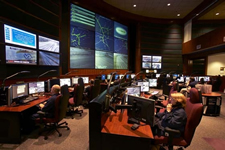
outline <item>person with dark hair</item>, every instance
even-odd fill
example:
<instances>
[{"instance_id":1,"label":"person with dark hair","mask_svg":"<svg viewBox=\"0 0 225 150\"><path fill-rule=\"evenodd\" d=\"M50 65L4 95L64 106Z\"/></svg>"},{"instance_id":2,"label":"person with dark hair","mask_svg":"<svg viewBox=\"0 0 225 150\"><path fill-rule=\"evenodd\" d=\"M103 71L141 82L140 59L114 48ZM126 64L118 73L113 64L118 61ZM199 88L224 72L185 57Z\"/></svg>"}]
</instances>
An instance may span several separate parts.
<instances>
[{"instance_id":1,"label":"person with dark hair","mask_svg":"<svg viewBox=\"0 0 225 150\"><path fill-rule=\"evenodd\" d=\"M86 86L84 90L84 95L86 98L85 99L89 97L90 96L90 92L91 86L95 85L94 84L94 81L96 80L92 79L88 82L90 82L90 85Z\"/></svg>"},{"instance_id":2,"label":"person with dark hair","mask_svg":"<svg viewBox=\"0 0 225 150\"><path fill-rule=\"evenodd\" d=\"M198 84L204 84L205 83L204 78L200 78L200 80Z\"/></svg>"},{"instance_id":3,"label":"person with dark hair","mask_svg":"<svg viewBox=\"0 0 225 150\"><path fill-rule=\"evenodd\" d=\"M194 77L190 77L190 81L188 86L192 87L191 88L195 87L195 86L198 82L197 80L196 82Z\"/></svg>"},{"instance_id":4,"label":"person with dark hair","mask_svg":"<svg viewBox=\"0 0 225 150\"><path fill-rule=\"evenodd\" d=\"M220 89L220 87L222 83L221 76L219 74L216 78L216 80L214 84L213 85L213 91L219 91Z\"/></svg>"},{"instance_id":5,"label":"person with dark hair","mask_svg":"<svg viewBox=\"0 0 225 150\"><path fill-rule=\"evenodd\" d=\"M155 122L153 127L152 128L153 134L155 135L164 136L165 134L164 128L166 127L170 127L168 128L179 130L181 134L184 132L185 124L186 126L187 116L185 110L186 102L186 98L183 94L178 92L179 93L172 93L171 96L171 103L167 105L167 107L165 111L156 113L155 118ZM178 135L175 137L179 137L181 135Z\"/></svg>"}]
</instances>

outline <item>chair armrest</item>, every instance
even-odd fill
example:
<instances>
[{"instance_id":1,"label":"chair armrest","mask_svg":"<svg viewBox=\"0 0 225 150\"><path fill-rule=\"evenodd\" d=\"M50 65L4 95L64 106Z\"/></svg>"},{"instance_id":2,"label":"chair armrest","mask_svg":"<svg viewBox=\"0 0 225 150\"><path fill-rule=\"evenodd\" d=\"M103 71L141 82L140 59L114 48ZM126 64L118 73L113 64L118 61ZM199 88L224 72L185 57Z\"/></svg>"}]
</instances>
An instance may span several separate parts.
<instances>
[{"instance_id":1,"label":"chair armrest","mask_svg":"<svg viewBox=\"0 0 225 150\"><path fill-rule=\"evenodd\" d=\"M38 115L39 113L40 119L41 124L43 121L43 117L44 117L46 113L42 111L38 111L37 113Z\"/></svg>"},{"instance_id":2,"label":"chair armrest","mask_svg":"<svg viewBox=\"0 0 225 150\"><path fill-rule=\"evenodd\" d=\"M172 146L173 138L174 140L175 135L179 135L182 133L178 130L169 128L170 127L165 127L165 136L168 136L168 145L171 146Z\"/></svg>"}]
</instances>

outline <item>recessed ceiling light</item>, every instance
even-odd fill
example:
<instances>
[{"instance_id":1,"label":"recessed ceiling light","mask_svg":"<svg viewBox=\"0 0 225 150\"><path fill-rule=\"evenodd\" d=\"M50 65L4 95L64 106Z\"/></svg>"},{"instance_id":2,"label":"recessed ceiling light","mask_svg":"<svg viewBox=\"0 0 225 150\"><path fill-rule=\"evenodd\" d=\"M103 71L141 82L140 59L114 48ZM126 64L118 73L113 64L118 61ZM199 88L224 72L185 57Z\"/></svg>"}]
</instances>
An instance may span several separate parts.
<instances>
[{"instance_id":1,"label":"recessed ceiling light","mask_svg":"<svg viewBox=\"0 0 225 150\"><path fill-rule=\"evenodd\" d=\"M219 15L219 13L214 14L217 15Z\"/></svg>"},{"instance_id":2,"label":"recessed ceiling light","mask_svg":"<svg viewBox=\"0 0 225 150\"><path fill-rule=\"evenodd\" d=\"M170 6L172 4L168 3L167 6Z\"/></svg>"},{"instance_id":3,"label":"recessed ceiling light","mask_svg":"<svg viewBox=\"0 0 225 150\"><path fill-rule=\"evenodd\" d=\"M180 15L181 14L177 14L178 18Z\"/></svg>"},{"instance_id":4,"label":"recessed ceiling light","mask_svg":"<svg viewBox=\"0 0 225 150\"><path fill-rule=\"evenodd\" d=\"M196 14L197 17L199 14Z\"/></svg>"},{"instance_id":5,"label":"recessed ceiling light","mask_svg":"<svg viewBox=\"0 0 225 150\"><path fill-rule=\"evenodd\" d=\"M136 7L135 3L133 6L134 7Z\"/></svg>"}]
</instances>

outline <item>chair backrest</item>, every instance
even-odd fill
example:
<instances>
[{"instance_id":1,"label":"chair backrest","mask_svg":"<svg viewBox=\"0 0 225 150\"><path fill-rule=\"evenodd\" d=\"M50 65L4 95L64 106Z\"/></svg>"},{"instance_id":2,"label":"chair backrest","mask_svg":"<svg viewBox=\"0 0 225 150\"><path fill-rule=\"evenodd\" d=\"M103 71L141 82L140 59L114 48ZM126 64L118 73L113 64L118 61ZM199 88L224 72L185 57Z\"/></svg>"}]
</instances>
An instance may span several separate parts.
<instances>
[{"instance_id":1,"label":"chair backrest","mask_svg":"<svg viewBox=\"0 0 225 150\"><path fill-rule=\"evenodd\" d=\"M74 102L74 106L79 106L82 102L83 99L84 85L75 84L74 87L74 94L73 98Z\"/></svg>"},{"instance_id":2,"label":"chair backrest","mask_svg":"<svg viewBox=\"0 0 225 150\"><path fill-rule=\"evenodd\" d=\"M187 101L185 109L187 116L187 120L183 137L185 141L186 141L188 145L186 146L190 145L191 142L195 132L196 127L198 126L201 120L203 112L203 106L200 102L198 90L196 88L192 88L190 91L190 98L187 98Z\"/></svg>"},{"instance_id":3,"label":"chair backrest","mask_svg":"<svg viewBox=\"0 0 225 150\"><path fill-rule=\"evenodd\" d=\"M60 107L60 102L62 97L61 93L60 95L58 95L54 103L55 107L54 105L54 119L53 117L54 122L59 122L59 115L60 109L59 105Z\"/></svg>"},{"instance_id":4,"label":"chair backrest","mask_svg":"<svg viewBox=\"0 0 225 150\"><path fill-rule=\"evenodd\" d=\"M95 78L94 85L92 85L90 86L90 90L89 94L90 92L88 99L90 101L99 95L100 93L101 86L100 85L100 80L96 79Z\"/></svg>"},{"instance_id":5,"label":"chair backrest","mask_svg":"<svg viewBox=\"0 0 225 150\"><path fill-rule=\"evenodd\" d=\"M61 88L61 98L59 106L60 108L59 116L59 120L62 120L66 115L68 104L70 94L69 92L68 85L63 85Z\"/></svg>"}]
</instances>

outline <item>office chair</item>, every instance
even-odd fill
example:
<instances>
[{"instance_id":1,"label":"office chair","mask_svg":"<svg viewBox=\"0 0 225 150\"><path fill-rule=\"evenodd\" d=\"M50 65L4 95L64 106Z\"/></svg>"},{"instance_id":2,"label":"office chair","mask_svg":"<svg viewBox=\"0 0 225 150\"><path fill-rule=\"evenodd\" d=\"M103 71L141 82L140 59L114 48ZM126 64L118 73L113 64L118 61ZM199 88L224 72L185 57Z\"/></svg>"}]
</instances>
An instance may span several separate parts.
<instances>
[{"instance_id":1,"label":"office chair","mask_svg":"<svg viewBox=\"0 0 225 150\"><path fill-rule=\"evenodd\" d=\"M90 93L87 98L88 103L93 99L99 95L100 93L100 88L101 90L100 84L100 80L96 79L94 80L94 84L90 86L90 87L89 91L90 89L89 93Z\"/></svg>"},{"instance_id":2,"label":"office chair","mask_svg":"<svg viewBox=\"0 0 225 150\"><path fill-rule=\"evenodd\" d=\"M84 79L80 78L78 80L78 84L75 84L74 86L73 97L69 98L69 106L68 104L69 109L67 113L67 115L69 115L73 118L71 119L75 118L72 116L75 114L80 114L80 116L82 116L83 110L79 110L79 106L82 104L83 100L84 85L83 80Z\"/></svg>"},{"instance_id":3,"label":"office chair","mask_svg":"<svg viewBox=\"0 0 225 150\"><path fill-rule=\"evenodd\" d=\"M185 127L184 133L180 133L179 130L169 129L171 128L166 127L165 130L168 134L167 136L159 136L155 135L154 138L154 144L161 144L168 145L169 149L169 150L173 150L173 146L180 146L185 148L189 146L190 145L195 132L195 130L199 124L201 120L203 112L203 106L200 102L198 91L196 88L192 88L190 91L190 98L187 98L186 106L185 109L187 116L187 121ZM181 134L181 137L178 138L174 137L177 134Z\"/></svg>"},{"instance_id":4,"label":"office chair","mask_svg":"<svg viewBox=\"0 0 225 150\"><path fill-rule=\"evenodd\" d=\"M53 131L57 131L59 138L62 134L59 132L58 128L67 128L67 130L69 130L68 123L65 121L61 123L59 122L62 121L65 116L66 115L68 102L69 96L68 86L66 85L65 85L61 87L61 94L57 96L56 101L55 99L54 117L52 118L48 118L44 116L45 114L45 112L39 111L38 114L40 114L41 117L36 119L35 122L37 124L44 124L44 128L41 132L40 130L40 134L47 131L47 132L44 136L45 141L46 140L48 139L48 135Z\"/></svg>"}]
</instances>

